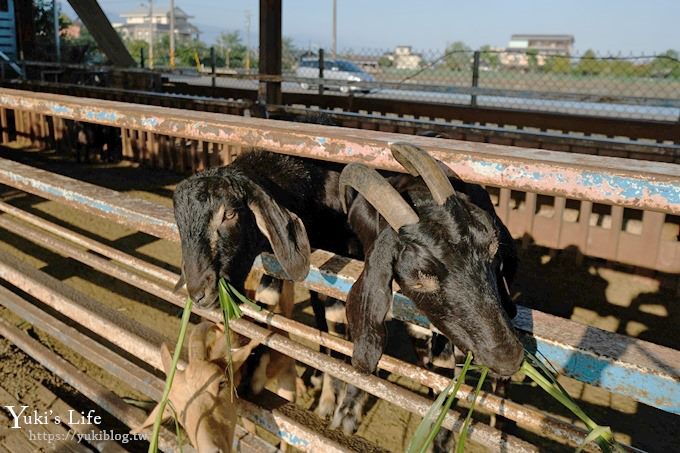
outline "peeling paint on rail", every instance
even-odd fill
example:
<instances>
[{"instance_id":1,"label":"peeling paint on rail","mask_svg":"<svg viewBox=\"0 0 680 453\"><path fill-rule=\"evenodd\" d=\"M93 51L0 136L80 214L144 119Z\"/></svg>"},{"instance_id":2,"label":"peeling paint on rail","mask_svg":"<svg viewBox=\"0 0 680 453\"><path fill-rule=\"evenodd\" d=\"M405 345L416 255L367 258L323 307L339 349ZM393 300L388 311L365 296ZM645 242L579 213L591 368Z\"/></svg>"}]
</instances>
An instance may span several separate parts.
<instances>
[{"instance_id":1,"label":"peeling paint on rail","mask_svg":"<svg viewBox=\"0 0 680 453\"><path fill-rule=\"evenodd\" d=\"M7 89L0 92L0 107L23 110L60 117L191 139L263 148L276 152L343 163L358 162L383 169L402 171L389 152L389 143L405 138L399 134L286 122L101 100ZM548 151L479 143L408 136L408 140L425 148L467 181L601 203L680 214L680 167L673 164Z\"/></svg>"}]
</instances>

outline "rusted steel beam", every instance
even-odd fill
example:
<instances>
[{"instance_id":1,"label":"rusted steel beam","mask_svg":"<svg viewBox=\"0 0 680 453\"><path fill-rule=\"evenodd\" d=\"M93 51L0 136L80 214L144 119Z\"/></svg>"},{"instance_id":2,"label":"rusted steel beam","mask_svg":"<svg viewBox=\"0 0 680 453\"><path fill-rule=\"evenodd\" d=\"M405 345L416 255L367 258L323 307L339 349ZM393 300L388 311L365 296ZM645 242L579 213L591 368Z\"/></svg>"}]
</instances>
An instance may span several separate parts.
<instances>
[{"instance_id":1,"label":"rusted steel beam","mask_svg":"<svg viewBox=\"0 0 680 453\"><path fill-rule=\"evenodd\" d=\"M343 129L317 125L299 124L209 113L186 111L58 95L28 93L15 90L3 90L0 94L0 107L29 111L37 113L191 139L264 148L276 152L343 163L362 162L374 167L398 171L404 171L389 152L389 143L405 139L402 135L381 132ZM467 181L628 207L680 214L680 169L677 165L547 151L478 143L409 136L408 140L425 148Z\"/></svg>"},{"instance_id":2,"label":"rusted steel beam","mask_svg":"<svg viewBox=\"0 0 680 453\"><path fill-rule=\"evenodd\" d=\"M130 362L86 335L61 321L3 287L0 287L0 303L15 314L59 341L96 365L115 376L120 377L125 374L125 382L135 389L156 400L160 399L162 395L162 388L157 385L157 377L145 370L135 367L130 367Z\"/></svg>"},{"instance_id":3,"label":"rusted steel beam","mask_svg":"<svg viewBox=\"0 0 680 453\"><path fill-rule=\"evenodd\" d=\"M117 264L82 251L65 243L50 238L27 227L0 217L0 226L65 256L78 260L98 270L121 280L179 306L183 305L184 297L147 279L142 278ZM585 430L495 395L482 392L478 403L478 407L504 416L537 433L555 440L566 441L575 446L581 445L587 434ZM352 344L347 341L265 310L255 311L244 305L243 310L249 317L320 345L325 346L348 356L352 355ZM449 379L425 369L401 361L386 355L381 358L378 366L382 369L408 378L437 392L443 391L449 383ZM161 276L161 280L171 286L178 279L177 275L140 260L134 266L135 270L154 277ZM471 387L464 384L459 393L459 398L471 400L473 391ZM128 262L131 257L119 251L114 258L121 262ZM50 230L54 225L41 219L38 225ZM101 249L95 241L89 240L88 244L92 250ZM11 214L19 214L24 212L14 207ZM23 318L33 322L26 313L19 313ZM218 321L220 316L213 313L210 319ZM0 209L5 210L4 203L0 203Z\"/></svg>"},{"instance_id":4,"label":"rusted steel beam","mask_svg":"<svg viewBox=\"0 0 680 453\"><path fill-rule=\"evenodd\" d=\"M133 269L140 269L144 268L144 272L154 278L166 281L177 278L176 274L158 266L154 266L143 260L125 253L113 247L108 246L66 228L60 226L34 215L8 204L0 201L0 211L11 215L19 219L76 244L98 253L98 254L117 261Z\"/></svg>"},{"instance_id":5,"label":"rusted steel beam","mask_svg":"<svg viewBox=\"0 0 680 453\"><path fill-rule=\"evenodd\" d=\"M0 159L0 182L30 193L74 207L81 210L127 225L132 228L156 236L173 240L177 240L178 236L172 211L157 204L101 187L4 159Z\"/></svg>"},{"instance_id":6,"label":"rusted steel beam","mask_svg":"<svg viewBox=\"0 0 680 453\"><path fill-rule=\"evenodd\" d=\"M408 118L329 110L287 106L272 106L267 109L274 113L283 113L297 115L320 115L331 120L342 121L352 120L359 121L363 124L372 123L381 126L394 126L412 128L420 130L432 130L444 133L475 133L487 138L504 138L512 140L535 140L541 143L550 144L559 144L571 147L582 147L602 149L613 149L650 155L649 160L655 160L654 156L662 156L670 158L680 157L680 145L667 143L649 143L624 139L605 138L589 136L578 136L561 133L522 130L491 126L448 123L417 118Z\"/></svg>"},{"instance_id":7,"label":"rusted steel beam","mask_svg":"<svg viewBox=\"0 0 680 453\"><path fill-rule=\"evenodd\" d=\"M71 364L14 326L4 319L0 317L0 334L70 385L77 389L84 395L109 413L130 427L142 424L147 416L143 411L127 404L113 392L86 375ZM163 427L159 437L161 450L171 452L177 444L176 438Z\"/></svg>"},{"instance_id":8,"label":"rusted steel beam","mask_svg":"<svg viewBox=\"0 0 680 453\"><path fill-rule=\"evenodd\" d=\"M670 412L680 413L680 383L677 379L680 352L621 335L606 332L519 306L520 312L515 325L527 334L524 341L541 351L561 372L584 382L596 385ZM69 192L69 197L53 197L79 208L80 204L72 199L82 200L84 210L101 214L119 223L148 232L174 241L178 240L171 209L113 191L45 172L40 175L42 179L32 179L36 174L31 167L0 159L0 181L21 189L28 186L34 194L50 198L56 190ZM315 291L343 300L364 266L360 261L347 260L317 249L313 254L311 271L302 284ZM396 318L429 327L429 321L415 307L412 302L399 293L395 293L392 311ZM263 254L254 266L280 278L285 278L280 266L271 255ZM337 276L323 267L329 260L346 262ZM580 342L569 333L575 332L588 337L596 337L597 341ZM139 219L154 216L151 228ZM635 354L633 350L645 350L649 355ZM128 210L121 213L119 209L122 204ZM28 173L31 177L17 177ZM649 354L657 358L651 361ZM48 186L44 195L44 184ZM620 345L630 345L622 349Z\"/></svg>"}]
</instances>

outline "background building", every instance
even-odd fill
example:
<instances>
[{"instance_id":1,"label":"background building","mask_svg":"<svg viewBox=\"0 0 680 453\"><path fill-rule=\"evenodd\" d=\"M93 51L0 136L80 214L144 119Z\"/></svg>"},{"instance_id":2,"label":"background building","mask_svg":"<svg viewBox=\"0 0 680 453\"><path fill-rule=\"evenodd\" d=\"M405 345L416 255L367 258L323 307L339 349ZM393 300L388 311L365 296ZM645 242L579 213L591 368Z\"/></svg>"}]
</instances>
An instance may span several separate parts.
<instances>
[{"instance_id":1,"label":"background building","mask_svg":"<svg viewBox=\"0 0 680 453\"><path fill-rule=\"evenodd\" d=\"M574 39L574 35L559 35L525 34L513 34L508 45L508 50L511 51L515 50L520 51L534 50L539 53L551 55L569 56L573 52Z\"/></svg>"},{"instance_id":2,"label":"background building","mask_svg":"<svg viewBox=\"0 0 680 453\"><path fill-rule=\"evenodd\" d=\"M164 7L162 8L154 8L153 13L153 21L150 17L148 8L142 8L129 12L121 14L121 17L125 19L125 23L116 23L112 24L116 30L120 32L123 37L128 39L143 40L148 40L152 29L155 39L161 39L163 35L169 34L170 12L169 8ZM188 21L193 18L180 8L175 6L175 38L181 40L190 40L199 38L199 29Z\"/></svg>"}]
</instances>

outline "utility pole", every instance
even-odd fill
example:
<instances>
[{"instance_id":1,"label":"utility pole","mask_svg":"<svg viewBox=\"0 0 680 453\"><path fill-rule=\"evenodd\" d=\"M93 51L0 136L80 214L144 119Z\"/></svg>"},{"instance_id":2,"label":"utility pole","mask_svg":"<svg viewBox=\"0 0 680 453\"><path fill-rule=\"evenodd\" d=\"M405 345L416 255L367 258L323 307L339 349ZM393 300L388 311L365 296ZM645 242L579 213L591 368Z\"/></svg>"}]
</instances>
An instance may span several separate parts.
<instances>
[{"instance_id":1,"label":"utility pole","mask_svg":"<svg viewBox=\"0 0 680 453\"><path fill-rule=\"evenodd\" d=\"M59 5L57 0L53 0L53 18L54 28L56 59L59 64L61 61L60 37L59 18Z\"/></svg>"},{"instance_id":2,"label":"utility pole","mask_svg":"<svg viewBox=\"0 0 680 453\"><path fill-rule=\"evenodd\" d=\"M149 61L149 68L153 70L154 64L153 45L154 37L153 14L153 0L149 0L149 53L148 57Z\"/></svg>"},{"instance_id":3,"label":"utility pole","mask_svg":"<svg viewBox=\"0 0 680 453\"><path fill-rule=\"evenodd\" d=\"M169 50L170 54L169 57L171 70L175 68L175 5L174 0L170 0L170 11L169 26L170 30L169 39Z\"/></svg>"},{"instance_id":4,"label":"utility pole","mask_svg":"<svg viewBox=\"0 0 680 453\"><path fill-rule=\"evenodd\" d=\"M245 10L246 24L246 48L245 65L245 69L250 71L250 39L251 19L251 15L249 10Z\"/></svg>"},{"instance_id":5,"label":"utility pole","mask_svg":"<svg viewBox=\"0 0 680 453\"><path fill-rule=\"evenodd\" d=\"M333 59L337 59L337 0L333 0L332 23L333 21L332 28L332 49Z\"/></svg>"}]
</instances>

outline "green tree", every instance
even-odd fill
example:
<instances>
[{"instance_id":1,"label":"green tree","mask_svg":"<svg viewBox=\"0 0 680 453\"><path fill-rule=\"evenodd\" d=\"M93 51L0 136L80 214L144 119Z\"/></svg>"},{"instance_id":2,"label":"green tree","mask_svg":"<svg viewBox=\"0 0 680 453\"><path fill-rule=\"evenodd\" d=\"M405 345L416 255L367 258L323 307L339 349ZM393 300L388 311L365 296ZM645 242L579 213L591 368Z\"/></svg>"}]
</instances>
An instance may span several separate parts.
<instances>
[{"instance_id":1,"label":"green tree","mask_svg":"<svg viewBox=\"0 0 680 453\"><path fill-rule=\"evenodd\" d=\"M680 56L677 50L669 49L664 53L656 56L649 66L649 74L654 77L675 78L680 80Z\"/></svg>"},{"instance_id":2,"label":"green tree","mask_svg":"<svg viewBox=\"0 0 680 453\"><path fill-rule=\"evenodd\" d=\"M566 74L571 72L572 68L571 63L569 57L561 56L552 56L547 59L545 64L542 69L547 72L559 74Z\"/></svg>"},{"instance_id":3,"label":"green tree","mask_svg":"<svg viewBox=\"0 0 680 453\"><path fill-rule=\"evenodd\" d=\"M225 67L236 68L243 68L245 65L245 58L247 50L246 46L242 42L240 35L238 31L227 33L221 33L217 39L215 44L216 50L225 62Z\"/></svg>"},{"instance_id":4,"label":"green tree","mask_svg":"<svg viewBox=\"0 0 680 453\"><path fill-rule=\"evenodd\" d=\"M598 60L594 50L589 49L582 55L577 67L577 72L583 75L595 75L599 74L602 70L602 63Z\"/></svg>"},{"instance_id":5,"label":"green tree","mask_svg":"<svg viewBox=\"0 0 680 453\"><path fill-rule=\"evenodd\" d=\"M529 69L534 70L538 68L538 51L535 49L528 49L526 52L528 63Z\"/></svg>"},{"instance_id":6,"label":"green tree","mask_svg":"<svg viewBox=\"0 0 680 453\"><path fill-rule=\"evenodd\" d=\"M300 52L294 44L292 38L288 37L282 37L282 70L291 70L295 65L297 61Z\"/></svg>"},{"instance_id":7,"label":"green tree","mask_svg":"<svg viewBox=\"0 0 680 453\"><path fill-rule=\"evenodd\" d=\"M446 47L444 60L446 64L450 69L458 71L468 69L471 67L471 49L461 41L457 41Z\"/></svg>"},{"instance_id":8,"label":"green tree","mask_svg":"<svg viewBox=\"0 0 680 453\"><path fill-rule=\"evenodd\" d=\"M390 56L384 55L382 56L381 56L378 62L379 67L384 68L388 68L392 67L394 63L392 58L388 57Z\"/></svg>"},{"instance_id":9,"label":"green tree","mask_svg":"<svg viewBox=\"0 0 680 453\"><path fill-rule=\"evenodd\" d=\"M480 48L480 65L485 66L492 68L498 68L500 65L500 58L498 52L492 50L491 45L485 45Z\"/></svg>"}]
</instances>

